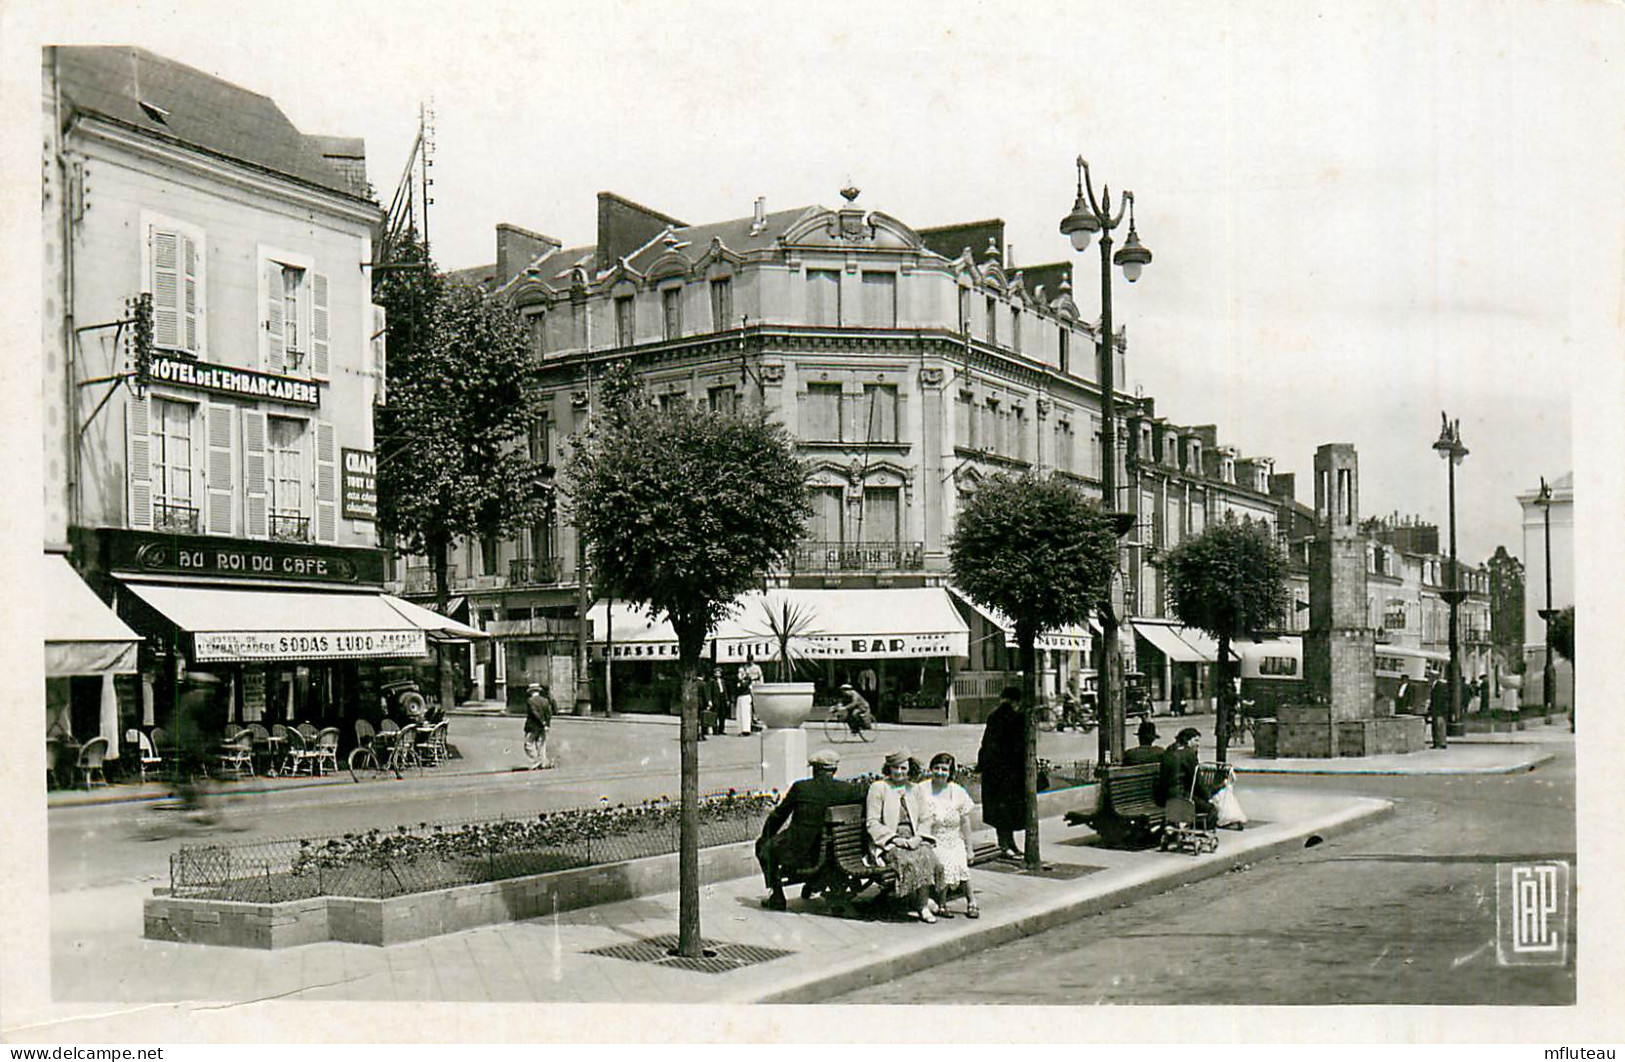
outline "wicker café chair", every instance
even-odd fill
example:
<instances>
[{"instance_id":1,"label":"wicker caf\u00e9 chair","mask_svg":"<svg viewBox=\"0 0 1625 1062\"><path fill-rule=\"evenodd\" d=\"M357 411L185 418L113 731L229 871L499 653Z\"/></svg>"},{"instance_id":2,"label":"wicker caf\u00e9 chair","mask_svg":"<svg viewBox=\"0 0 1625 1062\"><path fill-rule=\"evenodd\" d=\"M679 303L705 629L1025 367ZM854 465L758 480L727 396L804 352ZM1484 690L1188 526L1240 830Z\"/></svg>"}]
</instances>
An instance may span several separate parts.
<instances>
[{"instance_id":1,"label":"wicker caf\u00e9 chair","mask_svg":"<svg viewBox=\"0 0 1625 1062\"><path fill-rule=\"evenodd\" d=\"M253 752L252 736L248 731L239 730L228 743L223 745L218 755L218 768L222 776L229 771L238 779L246 776L251 777L255 774L252 756Z\"/></svg>"},{"instance_id":2,"label":"wicker caf\u00e9 chair","mask_svg":"<svg viewBox=\"0 0 1625 1062\"><path fill-rule=\"evenodd\" d=\"M80 750L76 764L76 768L86 788L91 788L93 775L100 776L102 785L109 785L103 769L103 764L109 743L105 737L98 736L87 742Z\"/></svg>"},{"instance_id":3,"label":"wicker caf\u00e9 chair","mask_svg":"<svg viewBox=\"0 0 1625 1062\"><path fill-rule=\"evenodd\" d=\"M316 772L325 773L329 768L335 775L338 771L337 755L340 733L338 729L330 727L322 730L317 734L314 749L314 764Z\"/></svg>"},{"instance_id":4,"label":"wicker caf\u00e9 chair","mask_svg":"<svg viewBox=\"0 0 1625 1062\"><path fill-rule=\"evenodd\" d=\"M162 768L163 760L157 753L147 735L135 728L130 728L125 735L126 743L135 746L138 752L137 759L140 781L145 784L149 770L155 773Z\"/></svg>"}]
</instances>

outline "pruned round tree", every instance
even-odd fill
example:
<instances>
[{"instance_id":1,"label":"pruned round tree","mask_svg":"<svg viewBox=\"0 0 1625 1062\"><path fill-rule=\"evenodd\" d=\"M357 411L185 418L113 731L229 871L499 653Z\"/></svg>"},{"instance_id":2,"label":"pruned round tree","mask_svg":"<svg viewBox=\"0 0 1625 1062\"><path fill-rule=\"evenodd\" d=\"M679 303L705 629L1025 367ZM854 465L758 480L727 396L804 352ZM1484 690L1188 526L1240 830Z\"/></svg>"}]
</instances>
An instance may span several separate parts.
<instances>
[{"instance_id":1,"label":"pruned round tree","mask_svg":"<svg viewBox=\"0 0 1625 1062\"><path fill-rule=\"evenodd\" d=\"M801 537L809 511L804 469L788 431L759 411L709 412L684 402L663 410L640 400L635 387L612 392L610 402L576 450L565 473L577 524L601 582L614 588L616 596L669 619L678 641L681 682L681 795L679 949L686 957L700 955L698 832L698 681L703 644L740 595L761 586L764 573L784 559Z\"/></svg>"},{"instance_id":2,"label":"pruned round tree","mask_svg":"<svg viewBox=\"0 0 1625 1062\"><path fill-rule=\"evenodd\" d=\"M1030 868L1039 865L1035 706L1037 702L1036 637L1042 630L1086 622L1108 595L1118 545L1108 515L1080 489L1058 478L1043 478L1029 473L1016 478L997 476L983 482L958 511L953 537L951 566L956 585L974 601L1001 611L1013 621L1023 676L1022 703L1026 750L1026 810L1025 857Z\"/></svg>"},{"instance_id":3,"label":"pruned round tree","mask_svg":"<svg viewBox=\"0 0 1625 1062\"><path fill-rule=\"evenodd\" d=\"M1209 526L1203 533L1183 542L1166 555L1163 566L1167 574L1168 597L1175 616L1186 625L1206 632L1218 641L1218 688L1217 757L1222 762L1227 759L1230 713L1232 708L1231 643L1236 636L1251 636L1279 623L1289 600L1285 582L1285 560L1266 523L1238 519L1228 512L1223 520Z\"/></svg>"}]
</instances>

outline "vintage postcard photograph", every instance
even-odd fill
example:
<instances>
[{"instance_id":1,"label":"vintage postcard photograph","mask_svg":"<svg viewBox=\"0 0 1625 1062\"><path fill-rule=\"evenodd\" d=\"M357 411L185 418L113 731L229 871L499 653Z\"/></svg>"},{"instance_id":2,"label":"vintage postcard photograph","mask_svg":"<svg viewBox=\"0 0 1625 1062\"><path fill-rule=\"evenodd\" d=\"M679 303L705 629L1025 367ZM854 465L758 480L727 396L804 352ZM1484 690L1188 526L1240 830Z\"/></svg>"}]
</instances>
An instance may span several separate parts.
<instances>
[{"instance_id":1,"label":"vintage postcard photograph","mask_svg":"<svg viewBox=\"0 0 1625 1062\"><path fill-rule=\"evenodd\" d=\"M1619 873L1618 554L1620 503L1625 11L1615 5L1543 2L921 5L289 3L6 5L9 299L30 326L8 335L8 686L5 1040L70 1044L606 1040L1068 1042L1480 1042L1584 1046L1619 1038L1612 879Z\"/></svg>"}]
</instances>

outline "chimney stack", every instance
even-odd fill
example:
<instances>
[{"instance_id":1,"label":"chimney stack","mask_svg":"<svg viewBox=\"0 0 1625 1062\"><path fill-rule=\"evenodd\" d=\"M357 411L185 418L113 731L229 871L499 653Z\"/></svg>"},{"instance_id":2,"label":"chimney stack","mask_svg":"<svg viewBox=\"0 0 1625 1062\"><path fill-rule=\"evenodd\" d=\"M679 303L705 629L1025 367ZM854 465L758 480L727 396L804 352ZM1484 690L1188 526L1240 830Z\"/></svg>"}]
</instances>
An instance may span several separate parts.
<instances>
[{"instance_id":1,"label":"chimney stack","mask_svg":"<svg viewBox=\"0 0 1625 1062\"><path fill-rule=\"evenodd\" d=\"M753 222L750 235L758 235L766 228L765 196L758 196L754 201Z\"/></svg>"}]
</instances>

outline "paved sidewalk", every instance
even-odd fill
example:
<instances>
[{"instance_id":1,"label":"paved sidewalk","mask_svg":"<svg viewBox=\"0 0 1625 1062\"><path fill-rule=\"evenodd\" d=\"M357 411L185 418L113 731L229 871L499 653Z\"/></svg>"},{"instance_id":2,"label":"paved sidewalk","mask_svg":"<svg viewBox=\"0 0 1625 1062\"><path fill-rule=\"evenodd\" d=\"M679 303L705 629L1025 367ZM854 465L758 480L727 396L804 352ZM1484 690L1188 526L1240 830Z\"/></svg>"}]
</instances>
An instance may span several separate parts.
<instances>
[{"instance_id":1,"label":"paved sidewalk","mask_svg":"<svg viewBox=\"0 0 1625 1062\"><path fill-rule=\"evenodd\" d=\"M193 1000L215 1004L277 999L372 1001L723 1002L814 1002L923 968L1302 846L1310 835L1329 836L1392 810L1388 801L1243 785L1240 796L1254 822L1243 832L1222 831L1219 852L1202 856L1103 849L1089 830L1054 819L1044 821L1045 853L1055 871L1029 877L1013 866L972 870L984 917L965 919L962 900L951 904L958 917L927 926L904 918L841 918L825 913L822 903L792 897L788 913L762 910L763 886L754 876L706 886L701 900L703 936L726 958L739 954L762 961L716 973L672 967L658 946L644 947L655 961L637 961L587 952L676 934L678 896L668 893L388 947L327 943L269 952L142 940L139 904L148 890L129 886L53 896L52 995L57 1002L152 1003Z\"/></svg>"}]
</instances>

